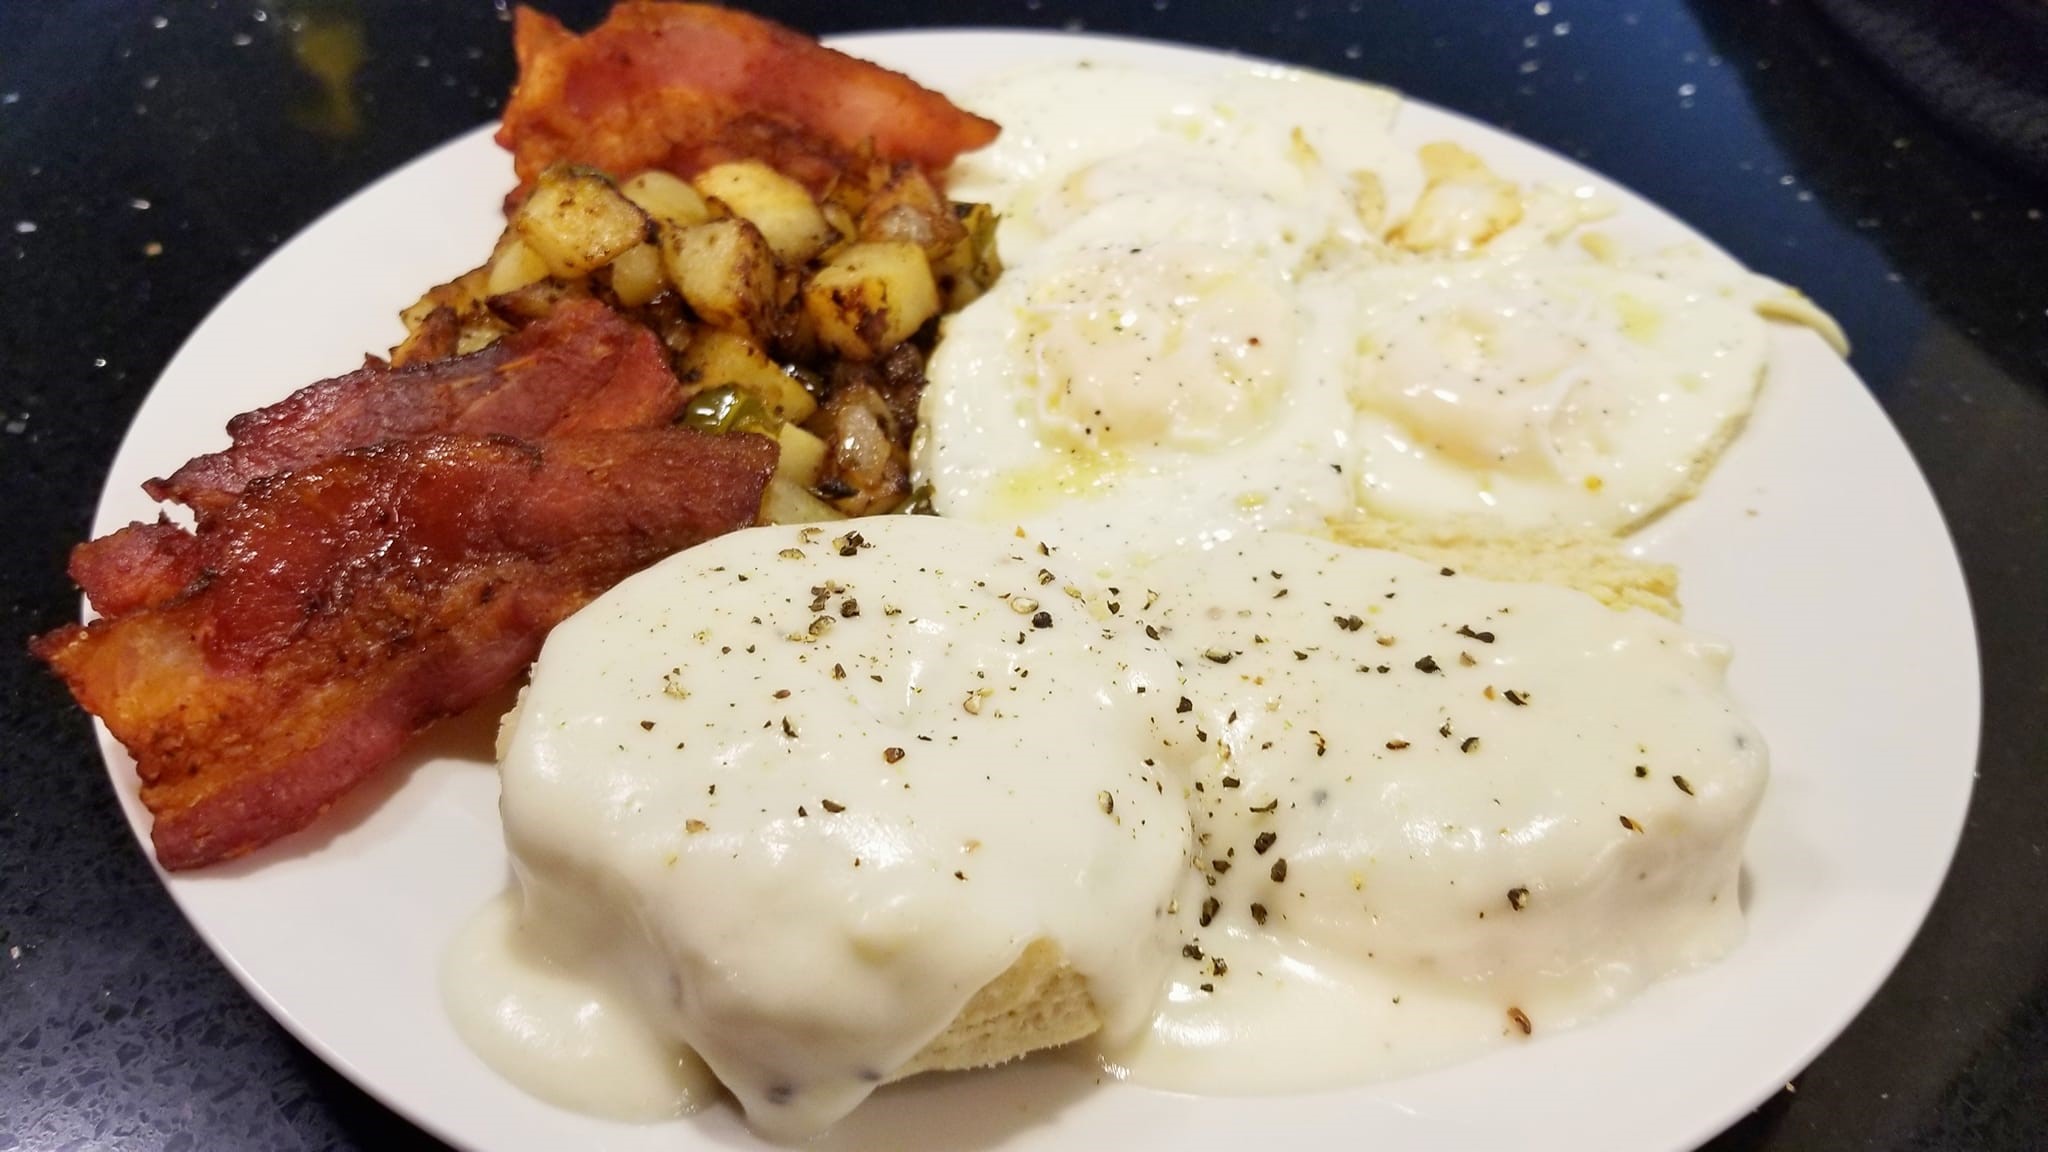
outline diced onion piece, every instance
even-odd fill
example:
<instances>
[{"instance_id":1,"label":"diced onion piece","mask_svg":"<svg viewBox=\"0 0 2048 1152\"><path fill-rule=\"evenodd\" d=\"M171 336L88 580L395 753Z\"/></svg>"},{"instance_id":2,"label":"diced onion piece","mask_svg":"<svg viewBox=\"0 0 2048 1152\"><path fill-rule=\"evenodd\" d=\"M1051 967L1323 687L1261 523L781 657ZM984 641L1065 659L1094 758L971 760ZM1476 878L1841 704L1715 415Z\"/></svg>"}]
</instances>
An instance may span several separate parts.
<instances>
[{"instance_id":1,"label":"diced onion piece","mask_svg":"<svg viewBox=\"0 0 2048 1152\"><path fill-rule=\"evenodd\" d=\"M905 164L898 168L862 209L858 237L865 241L900 241L920 245L931 260L937 261L965 237L965 230L955 215L955 211L920 169Z\"/></svg>"},{"instance_id":2,"label":"diced onion piece","mask_svg":"<svg viewBox=\"0 0 2048 1152\"><path fill-rule=\"evenodd\" d=\"M947 311L959 311L975 300L993 284L1001 270L995 239L998 219L992 207L982 203L958 203L950 206L960 228L959 239L946 251L932 259L932 269Z\"/></svg>"}]
</instances>

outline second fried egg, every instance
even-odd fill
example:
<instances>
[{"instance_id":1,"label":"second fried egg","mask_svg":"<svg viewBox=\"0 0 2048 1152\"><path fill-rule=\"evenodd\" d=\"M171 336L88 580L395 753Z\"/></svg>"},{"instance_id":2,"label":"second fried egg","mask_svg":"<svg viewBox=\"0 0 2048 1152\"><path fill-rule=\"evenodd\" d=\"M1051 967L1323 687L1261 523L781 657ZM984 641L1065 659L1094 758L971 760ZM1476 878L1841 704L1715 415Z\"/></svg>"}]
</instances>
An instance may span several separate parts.
<instances>
[{"instance_id":1,"label":"second fried egg","mask_svg":"<svg viewBox=\"0 0 2048 1152\"><path fill-rule=\"evenodd\" d=\"M1480 517L1510 529L1589 528L1624 531L1685 495L1747 415L1763 377L1768 349L1765 324L1748 304L1699 285L1592 263L1475 263L1374 269L1356 277L1357 361L1350 378L1363 460L1357 474L1361 504L1378 515L1421 521Z\"/></svg>"},{"instance_id":2,"label":"second fried egg","mask_svg":"<svg viewBox=\"0 0 2048 1152\"><path fill-rule=\"evenodd\" d=\"M931 365L916 461L941 514L1022 525L1078 543L1105 541L1105 555L1208 545L1250 532L1310 524L1350 508L1351 410L1342 377L1349 319L1337 294L1310 290L1327 252L1373 241L1342 171L1401 167L1384 134L1395 104L1387 93L1291 72L1250 70L1219 83L1100 67L1032 72L996 85L980 101L1007 124L1004 140L954 171L954 194L991 201L1004 218L999 243L1007 271L991 293L949 321Z\"/></svg>"}]
</instances>

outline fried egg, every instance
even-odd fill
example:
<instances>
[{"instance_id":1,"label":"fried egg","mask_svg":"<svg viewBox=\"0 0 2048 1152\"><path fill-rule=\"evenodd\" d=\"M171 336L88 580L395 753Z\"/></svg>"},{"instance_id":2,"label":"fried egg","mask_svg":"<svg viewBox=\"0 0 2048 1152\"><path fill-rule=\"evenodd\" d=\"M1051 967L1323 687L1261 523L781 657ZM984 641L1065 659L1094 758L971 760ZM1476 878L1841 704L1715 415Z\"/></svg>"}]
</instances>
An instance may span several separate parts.
<instances>
[{"instance_id":1,"label":"fried egg","mask_svg":"<svg viewBox=\"0 0 2048 1152\"><path fill-rule=\"evenodd\" d=\"M1537 261L1384 267L1356 276L1356 357L1349 394L1358 411L1359 501L1374 513L1415 521L1484 517L1510 529L1630 528L1686 494L1747 416L1763 378L1768 350L1766 325L1749 304L1698 284L1601 264Z\"/></svg>"},{"instance_id":2,"label":"fried egg","mask_svg":"<svg viewBox=\"0 0 2048 1152\"><path fill-rule=\"evenodd\" d=\"M998 144L955 169L953 194L992 202L1004 218L997 240L1007 270L992 292L947 322L931 366L914 462L940 514L1028 526L1110 554L1211 545L1246 533L1315 522L1351 506L1352 411L1344 383L1349 318L1340 295L1318 289L1330 252L1376 242L1372 205L1384 202L1388 180L1375 178L1370 197L1346 173L1393 171L1396 189L1418 185L1417 169L1388 144L1394 100L1388 93L1285 70L1251 70L1217 83L1098 66L1030 71L993 86L974 103L1007 126Z\"/></svg>"}]
</instances>

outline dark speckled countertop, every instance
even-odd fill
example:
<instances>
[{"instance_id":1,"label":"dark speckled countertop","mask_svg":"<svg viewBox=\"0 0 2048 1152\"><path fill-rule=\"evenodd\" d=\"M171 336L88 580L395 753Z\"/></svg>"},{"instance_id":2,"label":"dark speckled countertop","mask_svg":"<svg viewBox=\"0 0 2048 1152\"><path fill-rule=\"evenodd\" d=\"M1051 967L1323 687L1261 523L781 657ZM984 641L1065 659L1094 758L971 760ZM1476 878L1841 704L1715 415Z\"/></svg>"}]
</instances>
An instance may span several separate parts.
<instances>
[{"instance_id":1,"label":"dark speckled countertop","mask_svg":"<svg viewBox=\"0 0 2048 1152\"><path fill-rule=\"evenodd\" d=\"M1585 162L1665 205L1757 269L1803 286L1859 340L1853 360L1927 471L1961 551L1980 625L1986 706L1981 775L1955 869L1919 940L1870 1008L1789 1088L1712 1145L1713 1150L2048 1149L2048 532L2048 191L1947 134L1806 3L1645 0L1285 0L1275 4L957 0L887 4L762 3L768 14L819 32L932 24L1085 28L1223 46L1378 81L1512 130ZM158 371L211 305L284 239L381 173L495 114L513 71L502 1L282 0L271 5L124 0L18 0L0 5L0 488L7 514L0 587L0 1149L393 1149L435 1146L300 1047L239 989L176 912L120 817L80 712L23 651L20 639L72 616L77 600L62 571L67 546L81 538L122 432ZM579 27L596 19L602 3L544 3Z\"/></svg>"}]
</instances>

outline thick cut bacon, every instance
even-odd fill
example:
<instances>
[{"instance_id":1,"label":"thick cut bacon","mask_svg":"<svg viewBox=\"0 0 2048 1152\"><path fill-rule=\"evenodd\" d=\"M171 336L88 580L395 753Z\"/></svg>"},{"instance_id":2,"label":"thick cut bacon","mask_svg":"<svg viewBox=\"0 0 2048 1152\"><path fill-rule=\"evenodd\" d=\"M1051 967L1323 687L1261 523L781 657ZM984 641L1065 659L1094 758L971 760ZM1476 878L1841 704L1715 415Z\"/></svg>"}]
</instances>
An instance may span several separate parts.
<instances>
[{"instance_id":1,"label":"thick cut bacon","mask_svg":"<svg viewBox=\"0 0 2048 1152\"><path fill-rule=\"evenodd\" d=\"M162 518L153 523L137 522L108 535L76 546L70 558L68 571L75 584L85 591L95 610L103 616L119 616L172 599L200 576L202 560L197 539L183 529Z\"/></svg>"},{"instance_id":2,"label":"thick cut bacon","mask_svg":"<svg viewBox=\"0 0 2048 1152\"><path fill-rule=\"evenodd\" d=\"M674 419L685 397L655 336L593 300L566 300L545 318L469 356L396 368L376 364L303 388L278 404L239 415L228 423L231 448L192 460L168 477L144 485L153 498L186 504L204 517L227 509L250 480L311 465L340 452L392 439L435 433L503 434L521 437L651 426ZM108 612L91 582L79 581L100 611Z\"/></svg>"},{"instance_id":3,"label":"thick cut bacon","mask_svg":"<svg viewBox=\"0 0 2048 1152\"><path fill-rule=\"evenodd\" d=\"M708 437L679 427L582 435L531 444L502 437L432 436L352 451L295 473L255 480L234 507L201 527L192 545L203 573L168 602L44 635L32 645L136 758L160 864L180 870L236 856L308 824L337 796L391 760L415 730L473 704L523 671L553 625L628 575L664 555L752 522L777 456L773 441L755 436Z\"/></svg>"},{"instance_id":4,"label":"thick cut bacon","mask_svg":"<svg viewBox=\"0 0 2048 1152\"><path fill-rule=\"evenodd\" d=\"M579 38L546 14L522 7L517 12L514 42L520 73L496 139L511 152L523 187L558 161L589 165L623 176L657 167L687 176L726 159L759 159L821 192L842 172L869 157L914 163L936 175L961 154L992 142L998 125L958 108L946 98L895 72L823 47L808 37L751 15L700 4L628 2L618 4L603 24Z\"/></svg>"}]
</instances>

